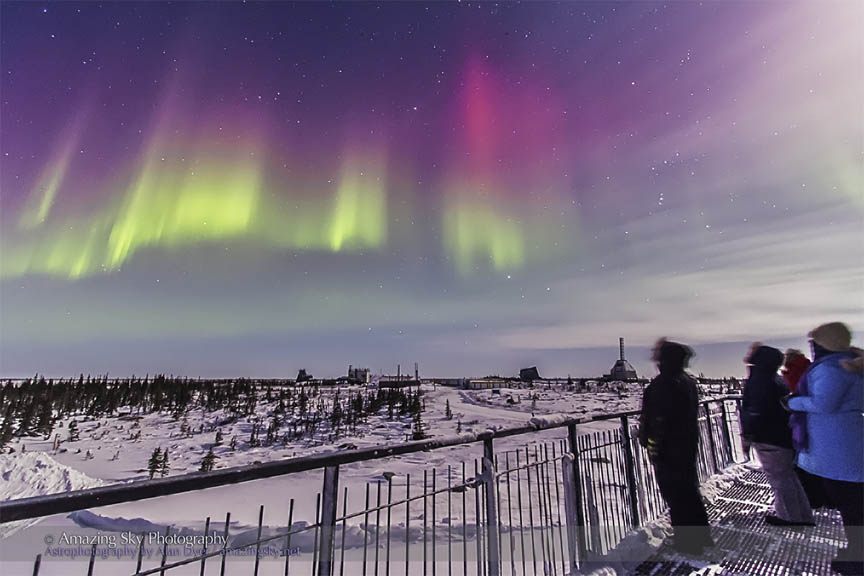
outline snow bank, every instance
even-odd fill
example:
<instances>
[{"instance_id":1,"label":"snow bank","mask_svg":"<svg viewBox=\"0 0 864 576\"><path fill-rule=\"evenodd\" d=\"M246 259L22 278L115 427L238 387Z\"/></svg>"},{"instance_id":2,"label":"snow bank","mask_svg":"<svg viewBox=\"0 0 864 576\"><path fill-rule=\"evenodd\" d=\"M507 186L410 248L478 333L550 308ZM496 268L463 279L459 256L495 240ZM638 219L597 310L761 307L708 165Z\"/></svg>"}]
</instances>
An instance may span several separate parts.
<instances>
[{"instance_id":1,"label":"snow bank","mask_svg":"<svg viewBox=\"0 0 864 576\"><path fill-rule=\"evenodd\" d=\"M95 514L87 510L79 510L71 513L67 516L79 526L109 532L122 532L126 531L138 534L146 532L153 532L160 533L164 532L164 526L154 523L142 518L127 519L122 517L112 518Z\"/></svg>"},{"instance_id":2,"label":"snow bank","mask_svg":"<svg viewBox=\"0 0 864 576\"><path fill-rule=\"evenodd\" d=\"M56 461L46 453L30 452L21 454L0 454L0 500L13 500L42 495L68 492L104 485L103 481L88 476ZM0 525L0 537L8 536L19 530L37 523L39 519L34 519Z\"/></svg>"},{"instance_id":3,"label":"snow bank","mask_svg":"<svg viewBox=\"0 0 864 576\"><path fill-rule=\"evenodd\" d=\"M28 452L27 453L10 455L4 454L0 455L0 476L4 480L0 485L0 500L11 500L49 494L62 493L104 485L101 480L90 477L74 469L59 463L46 453Z\"/></svg>"},{"instance_id":4,"label":"snow bank","mask_svg":"<svg viewBox=\"0 0 864 576\"><path fill-rule=\"evenodd\" d=\"M717 498L733 485L737 478L748 474L754 468L753 463L745 463L730 466L719 473L713 475L706 481L700 485L700 491L704 499L710 504L714 504Z\"/></svg>"},{"instance_id":5,"label":"snow bank","mask_svg":"<svg viewBox=\"0 0 864 576\"><path fill-rule=\"evenodd\" d=\"M576 417L572 414L564 413L557 413L540 416L536 416L529 419L528 424L537 430L558 426L570 422L587 422L592 419L589 417Z\"/></svg>"}]
</instances>

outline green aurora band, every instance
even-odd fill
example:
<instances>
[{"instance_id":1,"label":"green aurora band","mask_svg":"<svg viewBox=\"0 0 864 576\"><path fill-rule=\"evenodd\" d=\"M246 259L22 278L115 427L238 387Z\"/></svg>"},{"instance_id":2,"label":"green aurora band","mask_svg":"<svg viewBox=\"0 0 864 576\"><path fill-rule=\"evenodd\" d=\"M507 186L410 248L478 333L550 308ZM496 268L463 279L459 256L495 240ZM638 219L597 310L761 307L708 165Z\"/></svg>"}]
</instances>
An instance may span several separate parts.
<instances>
[{"instance_id":1,"label":"green aurora band","mask_svg":"<svg viewBox=\"0 0 864 576\"><path fill-rule=\"evenodd\" d=\"M47 164L38 178L32 190L27 203L23 209L18 221L19 228L30 229L40 226L47 218L54 203L58 191L66 175L78 141L80 130L73 128L67 130L67 137L60 139L64 143L55 154L53 161Z\"/></svg>"},{"instance_id":2,"label":"green aurora band","mask_svg":"<svg viewBox=\"0 0 864 576\"><path fill-rule=\"evenodd\" d=\"M147 146L137 170L123 183L105 190L119 189L123 192L102 194L103 203L85 213L52 209L64 196L63 186L75 156L80 129L74 130L42 172L15 225L2 227L3 256L0 260L0 278L13 278L36 275L75 279L116 272L143 250L177 251L185 247L209 244L241 244L278 251L349 252L384 249L390 240L389 221L400 221L393 209L413 211L404 199L388 198L388 189L398 185L388 180L386 151L350 146L343 157L339 178L321 190L321 184L279 181L267 167L274 165L260 147L248 143L230 147L212 143L182 147L154 140ZM528 202L480 194L487 189L465 176L449 180L441 212L442 249L461 277L483 270L502 272L520 269L528 262L544 259L567 242L550 232L549 215L531 209ZM404 234L423 233L424 228L413 227ZM184 152L190 149L201 152L190 157ZM495 186L505 193L505 185Z\"/></svg>"},{"instance_id":3,"label":"green aurora band","mask_svg":"<svg viewBox=\"0 0 864 576\"><path fill-rule=\"evenodd\" d=\"M70 217L60 221L46 220L68 161L46 172L52 185L41 198L34 193L19 221L19 235L3 239L4 250L0 271L5 279L35 274L75 279L118 270L143 248L175 249L205 243L245 242L282 249L338 252L381 248L387 241L387 209L383 170L355 160L346 162L336 189L328 194L318 194L312 199L266 193L265 171L254 151L245 150L231 158L212 156L186 166L164 161L162 156L152 152L120 201L85 217Z\"/></svg>"}]
</instances>

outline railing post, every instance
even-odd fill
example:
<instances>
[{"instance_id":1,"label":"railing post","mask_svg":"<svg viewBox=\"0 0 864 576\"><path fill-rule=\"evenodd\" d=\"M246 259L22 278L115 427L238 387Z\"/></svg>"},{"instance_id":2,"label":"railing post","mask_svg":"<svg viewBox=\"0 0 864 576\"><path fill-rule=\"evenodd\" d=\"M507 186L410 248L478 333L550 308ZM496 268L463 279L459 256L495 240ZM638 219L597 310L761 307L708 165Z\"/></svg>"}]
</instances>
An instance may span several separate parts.
<instances>
[{"instance_id":1,"label":"railing post","mask_svg":"<svg viewBox=\"0 0 864 576\"><path fill-rule=\"evenodd\" d=\"M496 507L497 479L495 474L493 440L491 436L484 440L483 476L486 487L486 503L487 531L487 560L489 576L500 576L500 555L499 551L497 511Z\"/></svg>"},{"instance_id":2,"label":"railing post","mask_svg":"<svg viewBox=\"0 0 864 576\"><path fill-rule=\"evenodd\" d=\"M337 511L338 485L338 474L339 470L338 466L329 466L324 469L324 477L322 493L322 511L317 576L331 576L332 570L333 543Z\"/></svg>"},{"instance_id":3,"label":"railing post","mask_svg":"<svg viewBox=\"0 0 864 576\"><path fill-rule=\"evenodd\" d=\"M638 488L636 481L635 466L635 461L632 446L630 430L628 417L625 415L620 416L622 435L622 441L624 452L627 479L630 499L630 506L633 523L634 528L641 526L639 511Z\"/></svg>"},{"instance_id":4,"label":"railing post","mask_svg":"<svg viewBox=\"0 0 864 576\"><path fill-rule=\"evenodd\" d=\"M703 406L705 413L708 436L714 472L715 474L719 471L717 454L716 453L716 445L713 433L713 429L711 421L711 414L708 402L704 402Z\"/></svg>"},{"instance_id":5,"label":"railing post","mask_svg":"<svg viewBox=\"0 0 864 576\"><path fill-rule=\"evenodd\" d=\"M562 456L562 479L565 509L565 518L567 529L567 536L569 568L569 574L578 574L579 546L579 541L577 513L577 508L580 504L575 490L574 469L574 461L576 457L572 454L568 452Z\"/></svg>"},{"instance_id":6,"label":"railing post","mask_svg":"<svg viewBox=\"0 0 864 576\"><path fill-rule=\"evenodd\" d=\"M745 462L751 460L751 454L750 447L749 443L745 445L743 441L743 437L740 435L741 427L741 420L742 402L741 398L735 398L736 408L736 418L738 418L739 439L741 442L742 453L745 459Z\"/></svg>"},{"instance_id":7,"label":"railing post","mask_svg":"<svg viewBox=\"0 0 864 576\"><path fill-rule=\"evenodd\" d=\"M728 409L725 399L720 401L721 403L724 438L730 457L731 463L736 463L735 454L733 447L733 442L729 426L728 417Z\"/></svg>"},{"instance_id":8,"label":"railing post","mask_svg":"<svg viewBox=\"0 0 864 576\"><path fill-rule=\"evenodd\" d=\"M91 548L91 553L89 561L87 576L93 576L94 566L96 557L97 545L93 544ZM164 574L164 571L161 573Z\"/></svg>"},{"instance_id":9,"label":"railing post","mask_svg":"<svg viewBox=\"0 0 864 576\"><path fill-rule=\"evenodd\" d=\"M580 563L584 563L588 555L586 527L583 502L582 478L577 439L577 425L571 422L568 426L568 436L570 451L573 456L571 480L574 497L575 517L576 524L573 531L573 537L576 540L575 547L571 541L571 551L574 550L578 551L578 558Z\"/></svg>"}]
</instances>

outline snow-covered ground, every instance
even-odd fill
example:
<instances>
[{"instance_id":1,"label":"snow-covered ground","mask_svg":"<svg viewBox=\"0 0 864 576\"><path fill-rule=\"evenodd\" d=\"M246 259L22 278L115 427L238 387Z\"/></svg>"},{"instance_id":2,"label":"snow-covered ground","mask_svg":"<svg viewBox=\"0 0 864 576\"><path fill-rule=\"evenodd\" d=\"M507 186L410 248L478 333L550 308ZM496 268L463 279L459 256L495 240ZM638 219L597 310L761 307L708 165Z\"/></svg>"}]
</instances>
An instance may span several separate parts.
<instances>
[{"instance_id":1,"label":"snow-covered ground","mask_svg":"<svg viewBox=\"0 0 864 576\"><path fill-rule=\"evenodd\" d=\"M386 410L359 426L356 433L331 440L326 432L305 440L254 447L247 446L253 419L194 409L179 419L164 413L93 419L78 417L79 441L63 441L56 451L52 440L30 438L13 442L16 453L3 457L4 474L0 494L7 499L147 478L147 460L155 448L169 449L171 475L197 471L206 452L213 448L217 469L323 452L404 442L411 429L410 417L387 419ZM264 535L286 527L292 500L294 527L315 520L316 498L322 483L322 471L309 472L143 501L109 506L83 513L54 515L24 527L0 540L0 568L5 574L30 573L35 554L43 553L43 574L65 573L62 561L47 557L45 542L67 533L120 535L126 530L164 531L165 527L190 534L203 532L204 517L211 517L211 529L223 530L226 512L231 512L231 544L254 539L260 505L264 505ZM471 391L424 384L425 411L422 418L431 437L525 425L533 418L561 414L584 416L637 409L641 396L638 390L578 393L561 386ZM409 476L412 495L422 492L424 469L430 489L432 470L436 471L438 489L447 484L448 470L452 484L461 482L461 462L466 462L466 479L472 477L483 447L478 443L348 465L340 468L340 489L347 490L347 514L365 509L365 486L369 485L374 506L379 486L386 500L387 477L392 475L393 500L404 498ZM440 535L452 531L451 537L461 538L463 525L467 539L472 540L476 511L470 498L464 511L456 493L448 513L446 492L437 496L434 522ZM431 511L424 511L422 502L416 502L407 512L404 506L394 508L390 535L394 542L418 541L425 517L432 525ZM494 441L497 454L524 448L527 443L565 438L566 428ZM361 516L347 523L346 548L358 554L365 537L370 545L375 533L362 527L366 519ZM292 563L310 562L314 553L312 531L294 537L291 546L300 548ZM121 573L130 566L117 559L97 562L97 574ZM617 426L617 422L596 422L579 426L584 434ZM265 425L276 403L260 402L256 414ZM271 569L282 562L262 562L262 574ZM223 442L215 446L215 429L222 430ZM57 430L65 438L69 418ZM447 557L446 547L437 551L439 560ZM445 414L448 402L453 415L449 420ZM229 446L233 437L237 438L234 450ZM207 564L218 568L218 558ZM406 532L406 511L411 526Z\"/></svg>"},{"instance_id":2,"label":"snow-covered ground","mask_svg":"<svg viewBox=\"0 0 864 576\"><path fill-rule=\"evenodd\" d=\"M584 416L631 411L639 408L641 399L641 389L636 385L625 386L622 382L620 390L581 392L569 391L565 388L540 385L529 387L502 389L497 395L488 390L476 391L466 391L460 396L463 404L469 403L476 406L491 407L506 413L516 415L516 420L520 420L518 414L527 414L529 418L534 415L565 414L569 416Z\"/></svg>"},{"instance_id":3,"label":"snow-covered ground","mask_svg":"<svg viewBox=\"0 0 864 576\"><path fill-rule=\"evenodd\" d=\"M4 480L0 485L0 500L10 500L46 494L60 493L103 485L102 480L92 478L73 468L58 462L48 454L41 452L30 452L23 454L0 454L0 476Z\"/></svg>"},{"instance_id":4,"label":"snow-covered ground","mask_svg":"<svg viewBox=\"0 0 864 576\"><path fill-rule=\"evenodd\" d=\"M340 450L405 442L411 430L411 418L404 416L388 420L384 412L358 427L357 435L347 434L332 440L325 434L283 444L277 441L268 446L248 447L248 441L254 417L266 424L275 406L275 400L269 404L262 402L255 416L234 418L226 411L206 412L200 408L191 409L182 419L166 413L153 413L135 416L97 418L79 416L62 420L54 430L62 439L58 450L54 450L53 440L34 437L16 438L11 445L17 452L7 457L15 459L33 452L48 453L58 462L74 470L109 483L147 478L147 462L154 448L168 449L170 454L168 475L197 471L204 456L211 447L217 457L215 469ZM424 385L425 409L422 417L429 437L479 432L526 424L535 415L561 414L583 416L637 409L641 396L637 393L598 392L582 393L544 387L503 389L497 394L489 390L464 390L440 386ZM50 485L28 487L29 492L0 492L3 499L50 493ZM78 421L79 441L68 442L66 432L72 419ZM445 405L449 401L453 415L452 419L445 418ZM221 430L223 438L221 445L215 445L216 429ZM601 425L585 425L585 431L596 429ZM290 431L290 425L284 422L281 432ZM235 450L230 447L231 439L237 437ZM185 426L191 431L187 434L180 430ZM343 387L340 393L344 394L351 389Z\"/></svg>"},{"instance_id":5,"label":"snow-covered ground","mask_svg":"<svg viewBox=\"0 0 864 576\"><path fill-rule=\"evenodd\" d=\"M104 485L103 480L92 478L68 466L59 463L46 453L36 452L13 455L0 453L0 500L10 500L46 494L61 493ZM39 519L33 519L3 524L0 524L0 538L3 538L27 527L39 523Z\"/></svg>"}]
</instances>

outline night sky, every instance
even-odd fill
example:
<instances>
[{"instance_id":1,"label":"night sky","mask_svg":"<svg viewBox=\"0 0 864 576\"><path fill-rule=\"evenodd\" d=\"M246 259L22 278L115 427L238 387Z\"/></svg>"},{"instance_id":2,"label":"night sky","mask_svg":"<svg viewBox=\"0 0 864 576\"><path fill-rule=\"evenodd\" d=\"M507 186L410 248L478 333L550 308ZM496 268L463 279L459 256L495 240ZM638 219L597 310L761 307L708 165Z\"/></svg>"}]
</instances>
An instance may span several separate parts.
<instances>
[{"instance_id":1,"label":"night sky","mask_svg":"<svg viewBox=\"0 0 864 576\"><path fill-rule=\"evenodd\" d=\"M647 347L663 334L696 345L695 372L741 374L746 341L805 346L805 332L821 322L844 320L860 335L864 320L864 2L688 2L503 3L1 3L0 44L0 375L103 373L293 377L301 366L317 376L339 376L349 364L394 372L397 361L428 376L506 374L536 363L542 375L597 375L611 367L622 335L638 370L650 376Z\"/></svg>"}]
</instances>

